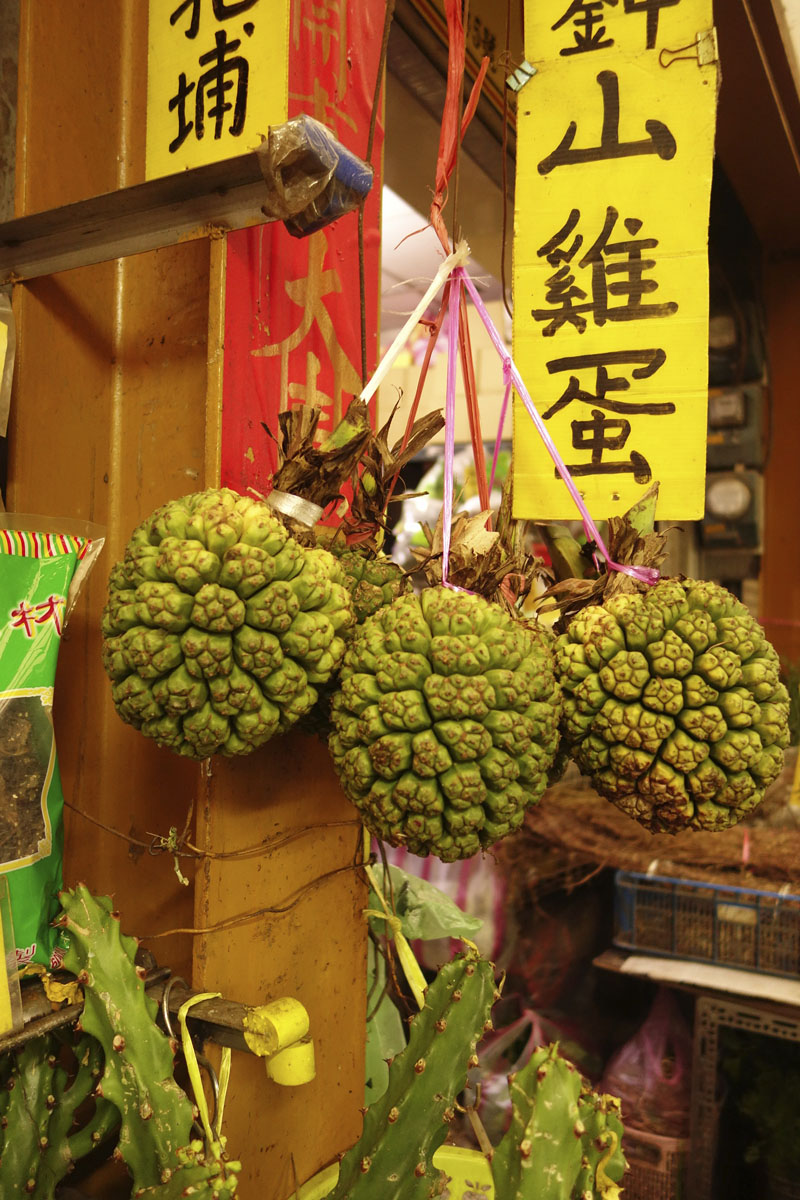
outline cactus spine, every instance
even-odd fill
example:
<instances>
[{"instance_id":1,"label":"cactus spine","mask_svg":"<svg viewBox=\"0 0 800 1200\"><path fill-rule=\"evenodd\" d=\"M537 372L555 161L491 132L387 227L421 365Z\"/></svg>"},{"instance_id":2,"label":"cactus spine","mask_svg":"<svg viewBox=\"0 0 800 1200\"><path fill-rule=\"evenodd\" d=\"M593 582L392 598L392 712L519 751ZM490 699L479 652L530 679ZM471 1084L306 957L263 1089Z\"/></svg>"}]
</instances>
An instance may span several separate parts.
<instances>
[{"instance_id":1,"label":"cactus spine","mask_svg":"<svg viewBox=\"0 0 800 1200\"><path fill-rule=\"evenodd\" d=\"M445 1139L457 1095L465 1085L467 1072L496 996L492 965L471 950L442 967L426 991L424 1007L412 1019L407 1047L390 1063L388 1090L366 1111L361 1138L341 1161L338 1184L327 1200L424 1200L439 1193L440 1174L431 1162L435 1152Z\"/></svg>"},{"instance_id":2,"label":"cactus spine","mask_svg":"<svg viewBox=\"0 0 800 1200\"><path fill-rule=\"evenodd\" d=\"M118 1150L133 1176L133 1197L158 1196L159 1200L190 1194L197 1200L213 1200L234 1195L239 1164L225 1162L214 1146L204 1153L202 1143L190 1141L194 1116L191 1102L173 1079L173 1050L170 1041L155 1024L156 1004L145 993L144 983L134 963L136 940L123 935L109 897L94 898L82 884L75 889L61 893L62 913L59 922L69 934L69 947L63 965L77 976L84 989L85 1001L80 1027L99 1041L105 1053L105 1068L96 1093L112 1103L120 1112L121 1126Z\"/></svg>"}]
</instances>

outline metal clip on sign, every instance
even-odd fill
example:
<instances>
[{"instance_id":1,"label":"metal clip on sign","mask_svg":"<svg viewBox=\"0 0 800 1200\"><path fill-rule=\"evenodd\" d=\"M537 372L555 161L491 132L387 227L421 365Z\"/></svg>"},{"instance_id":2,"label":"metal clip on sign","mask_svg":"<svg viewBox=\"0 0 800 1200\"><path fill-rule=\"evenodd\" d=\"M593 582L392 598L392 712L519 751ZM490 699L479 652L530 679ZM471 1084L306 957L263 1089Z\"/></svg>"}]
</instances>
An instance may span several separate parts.
<instances>
[{"instance_id":1,"label":"metal clip on sign","mask_svg":"<svg viewBox=\"0 0 800 1200\"><path fill-rule=\"evenodd\" d=\"M677 49L671 50L665 47L659 52L659 65L663 68L667 68L677 61L696 60L699 68L719 61L717 32L715 26L707 30L697 33L695 41Z\"/></svg>"},{"instance_id":2,"label":"metal clip on sign","mask_svg":"<svg viewBox=\"0 0 800 1200\"><path fill-rule=\"evenodd\" d=\"M537 72L537 68L525 59L506 80L506 87L517 94L533 77Z\"/></svg>"}]
</instances>

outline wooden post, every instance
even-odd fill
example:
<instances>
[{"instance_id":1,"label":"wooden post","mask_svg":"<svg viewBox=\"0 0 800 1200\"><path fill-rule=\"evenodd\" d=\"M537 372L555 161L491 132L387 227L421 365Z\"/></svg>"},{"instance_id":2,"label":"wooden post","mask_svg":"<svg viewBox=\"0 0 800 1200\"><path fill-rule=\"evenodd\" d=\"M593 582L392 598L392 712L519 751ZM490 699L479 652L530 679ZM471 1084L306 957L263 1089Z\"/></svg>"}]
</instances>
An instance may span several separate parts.
<instances>
[{"instance_id":1,"label":"wooden post","mask_svg":"<svg viewBox=\"0 0 800 1200\"><path fill-rule=\"evenodd\" d=\"M221 482L243 488L251 482L244 465L259 460L259 446L236 457L242 427L256 430L289 402L304 402L307 376L292 375L298 365L319 362L320 399L339 388L330 416L355 389L343 360L360 362L352 289L357 276L355 213L323 237L341 309L327 300L309 340L293 359L280 352L252 356L252 338L264 335L263 314L231 302L230 277L246 269L253 296L264 282L254 262L265 263L266 235L247 232L258 258L244 267L238 234L185 244L18 285L15 291L19 353L10 431L8 506L12 511L90 519L107 527L106 547L68 628L61 653L55 703L56 732L66 801L66 883L83 880L96 892L113 894L126 931L140 935L158 958L200 986L252 1005L289 994L307 1005L316 1052L317 1079L296 1090L269 1082L263 1061L236 1052L226 1114L230 1153L243 1161L242 1200L283 1200L301 1182L357 1138L363 1099L366 933L364 884L354 865L360 849L358 824L336 781L322 741L290 733L246 760L194 764L157 748L118 719L101 663L99 626L109 570L135 526L161 502ZM77 200L143 180L146 4L131 0L101 6L82 0L64 7L22 0L17 216ZM384 7L382 0L332 0L311 6L296 0L292 7L292 104L332 125L354 151L365 153ZM208 855L195 871L181 859L190 886L180 884L170 856L147 853L151 836L182 829L191 808L196 822L194 841ZM368 207L369 358L375 360L379 189ZM302 286L310 245L303 244L281 277L290 239L282 232L270 236L269 277ZM283 385L265 408L260 391L241 387L255 358L280 368ZM280 843L260 853L237 853L264 842ZM281 305L292 315L288 292Z\"/></svg>"},{"instance_id":2,"label":"wooden post","mask_svg":"<svg viewBox=\"0 0 800 1200\"><path fill-rule=\"evenodd\" d=\"M781 656L796 667L800 662L800 562L798 514L800 510L800 472L797 465L800 454L800 427L798 423L798 393L800 386L800 347L796 338L800 313L800 277L798 273L798 256L796 252L781 258L775 257L766 263L764 296L767 315L767 339L770 400L766 434L767 458L764 475L764 552L762 562L762 617L767 635Z\"/></svg>"}]
</instances>

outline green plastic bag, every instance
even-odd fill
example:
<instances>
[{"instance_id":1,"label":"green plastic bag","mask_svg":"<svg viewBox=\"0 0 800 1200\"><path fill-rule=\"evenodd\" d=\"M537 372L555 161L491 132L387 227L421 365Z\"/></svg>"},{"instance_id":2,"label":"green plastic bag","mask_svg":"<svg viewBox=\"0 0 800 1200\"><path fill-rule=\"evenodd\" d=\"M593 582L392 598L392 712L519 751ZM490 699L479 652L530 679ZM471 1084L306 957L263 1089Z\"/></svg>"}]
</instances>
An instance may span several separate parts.
<instances>
[{"instance_id":1,"label":"green plastic bag","mask_svg":"<svg viewBox=\"0 0 800 1200\"><path fill-rule=\"evenodd\" d=\"M62 885L63 829L63 801L52 722L52 711L57 658L63 629L82 583L103 542L96 527L59 525L41 518L0 514L0 874L5 874L9 888L17 963L21 968L32 962L59 967L63 953L51 923L58 910L58 893Z\"/></svg>"}]
</instances>

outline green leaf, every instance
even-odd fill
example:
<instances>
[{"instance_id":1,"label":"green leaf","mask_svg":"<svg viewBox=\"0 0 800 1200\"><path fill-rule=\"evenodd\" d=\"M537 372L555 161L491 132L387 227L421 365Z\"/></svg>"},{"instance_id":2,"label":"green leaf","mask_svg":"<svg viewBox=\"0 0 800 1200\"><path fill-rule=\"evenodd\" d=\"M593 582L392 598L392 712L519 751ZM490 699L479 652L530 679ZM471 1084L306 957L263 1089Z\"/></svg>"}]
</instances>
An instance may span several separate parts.
<instances>
[{"instance_id":1,"label":"green leaf","mask_svg":"<svg viewBox=\"0 0 800 1200\"><path fill-rule=\"evenodd\" d=\"M430 883L404 871L390 864L389 868L396 913L401 922L402 931L408 939L430 940L449 937L462 937L473 938L483 923L481 919L464 913L450 898ZM385 933L385 922L371 918L375 934ZM376 876L383 884L387 902L390 894L387 883L376 867ZM369 907L378 909L380 902L372 895Z\"/></svg>"},{"instance_id":2,"label":"green leaf","mask_svg":"<svg viewBox=\"0 0 800 1200\"><path fill-rule=\"evenodd\" d=\"M625 515L631 524L641 536L654 533L656 509L659 489L659 484L657 480Z\"/></svg>"},{"instance_id":3,"label":"green leaf","mask_svg":"<svg viewBox=\"0 0 800 1200\"><path fill-rule=\"evenodd\" d=\"M368 961L368 1002L372 1016L368 1015L366 1035L365 1086L365 1106L368 1107L384 1093L388 1084L388 1062L406 1047L405 1031L399 1011L385 991L386 969L384 958L375 947L371 945Z\"/></svg>"},{"instance_id":4,"label":"green leaf","mask_svg":"<svg viewBox=\"0 0 800 1200\"><path fill-rule=\"evenodd\" d=\"M582 546L565 525L550 523L538 525L549 552L553 569L557 580L563 580L573 578L583 579L590 565L582 550Z\"/></svg>"}]
</instances>

